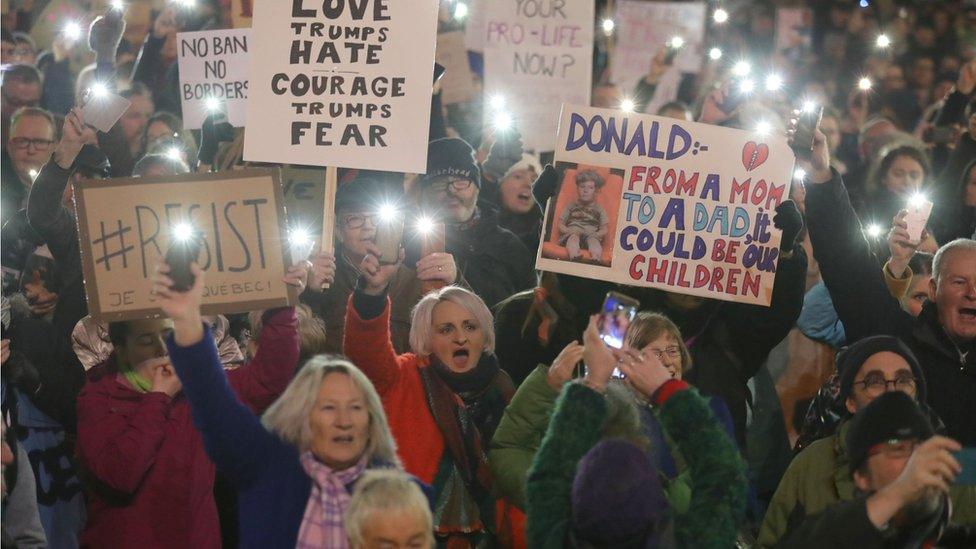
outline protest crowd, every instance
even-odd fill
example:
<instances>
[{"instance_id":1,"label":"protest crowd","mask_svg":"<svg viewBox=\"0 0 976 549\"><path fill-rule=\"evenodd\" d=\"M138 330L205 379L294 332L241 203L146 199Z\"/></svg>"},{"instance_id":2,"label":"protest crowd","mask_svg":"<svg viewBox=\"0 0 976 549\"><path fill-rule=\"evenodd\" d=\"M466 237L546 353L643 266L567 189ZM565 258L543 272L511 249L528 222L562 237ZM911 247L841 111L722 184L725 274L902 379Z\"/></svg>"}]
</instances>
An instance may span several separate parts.
<instances>
[{"instance_id":1,"label":"protest crowd","mask_svg":"<svg viewBox=\"0 0 976 549\"><path fill-rule=\"evenodd\" d=\"M2 541L2 548L466 548L513 547L644 548L976 548L976 1L607 0L2 0L2 73Z\"/></svg>"}]
</instances>

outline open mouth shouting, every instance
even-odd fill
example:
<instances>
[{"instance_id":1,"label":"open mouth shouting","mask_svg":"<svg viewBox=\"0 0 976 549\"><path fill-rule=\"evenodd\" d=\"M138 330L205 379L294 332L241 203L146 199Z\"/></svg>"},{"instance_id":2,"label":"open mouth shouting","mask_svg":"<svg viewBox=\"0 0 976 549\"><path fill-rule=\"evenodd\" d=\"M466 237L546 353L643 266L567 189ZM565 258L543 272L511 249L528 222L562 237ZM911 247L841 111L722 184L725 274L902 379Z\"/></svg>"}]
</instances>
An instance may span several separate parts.
<instances>
[{"instance_id":1,"label":"open mouth shouting","mask_svg":"<svg viewBox=\"0 0 976 549\"><path fill-rule=\"evenodd\" d=\"M452 366L457 370L467 370L470 364L470 351L465 348L460 348L453 351L452 356Z\"/></svg>"}]
</instances>

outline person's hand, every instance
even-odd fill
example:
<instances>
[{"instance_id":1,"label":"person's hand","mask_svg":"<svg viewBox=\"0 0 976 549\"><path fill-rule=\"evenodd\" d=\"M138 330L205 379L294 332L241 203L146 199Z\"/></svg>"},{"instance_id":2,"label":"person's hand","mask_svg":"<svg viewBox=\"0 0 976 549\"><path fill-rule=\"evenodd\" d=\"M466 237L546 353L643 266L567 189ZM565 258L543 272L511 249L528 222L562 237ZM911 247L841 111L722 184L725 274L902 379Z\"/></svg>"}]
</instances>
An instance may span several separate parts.
<instances>
[{"instance_id":1,"label":"person's hand","mask_svg":"<svg viewBox=\"0 0 976 549\"><path fill-rule=\"evenodd\" d=\"M826 138L819 128L816 128L813 133L814 139L809 161L799 161L807 171L808 175L806 181L812 184L821 184L831 180L833 176L831 171L829 149L827 143Z\"/></svg>"},{"instance_id":2,"label":"person's hand","mask_svg":"<svg viewBox=\"0 0 976 549\"><path fill-rule=\"evenodd\" d=\"M233 142L235 138L235 128L227 121L222 112L212 112L207 115L203 122L201 130L201 142L198 154L198 159L201 164L209 165L213 164L221 142ZM221 122L216 122L219 117Z\"/></svg>"},{"instance_id":3,"label":"person's hand","mask_svg":"<svg viewBox=\"0 0 976 549\"><path fill-rule=\"evenodd\" d=\"M774 226L782 231L782 236L780 245L780 249L782 253L787 255L792 253L799 235L803 227L803 218L795 202L791 200L787 200L782 202L776 207L773 222Z\"/></svg>"},{"instance_id":4,"label":"person's hand","mask_svg":"<svg viewBox=\"0 0 976 549\"><path fill-rule=\"evenodd\" d=\"M600 337L598 325L599 315L592 315L584 335L584 345L583 360L586 367L586 374L583 382L598 392L604 392L615 367L615 360L609 349Z\"/></svg>"},{"instance_id":5,"label":"person's hand","mask_svg":"<svg viewBox=\"0 0 976 549\"><path fill-rule=\"evenodd\" d=\"M24 293L30 307L32 313L36 316L41 317L45 316L53 311L57 305L58 301L58 294L48 290L40 279L36 278L35 280L24 283Z\"/></svg>"},{"instance_id":6,"label":"person's hand","mask_svg":"<svg viewBox=\"0 0 976 549\"><path fill-rule=\"evenodd\" d=\"M73 107L65 117L63 125L62 134L54 153L54 159L58 166L65 170L70 169L83 146L88 143L97 142L97 137L93 128L84 124L80 107Z\"/></svg>"},{"instance_id":7,"label":"person's hand","mask_svg":"<svg viewBox=\"0 0 976 549\"><path fill-rule=\"evenodd\" d=\"M178 29L178 25L175 10L171 7L166 7L156 19L153 25L153 36L156 38L163 38L176 33Z\"/></svg>"},{"instance_id":8,"label":"person's hand","mask_svg":"<svg viewBox=\"0 0 976 549\"><path fill-rule=\"evenodd\" d=\"M334 284L336 271L336 261L333 253L324 251L313 255L311 265L311 272L309 278L309 288L313 291L322 291L326 285Z\"/></svg>"},{"instance_id":9,"label":"person's hand","mask_svg":"<svg viewBox=\"0 0 976 549\"><path fill-rule=\"evenodd\" d=\"M668 46L662 46L651 59L648 72L644 77L645 82L649 84L656 84L663 74L664 74L672 64L666 63L668 50Z\"/></svg>"},{"instance_id":10,"label":"person's hand","mask_svg":"<svg viewBox=\"0 0 976 549\"><path fill-rule=\"evenodd\" d=\"M903 504L907 504L920 498L929 490L937 490L947 493L955 478L961 471L961 466L951 453L960 451L962 447L957 441L941 436L933 436L915 449L901 473L898 477L889 487L893 493L899 496Z\"/></svg>"},{"instance_id":11,"label":"person's hand","mask_svg":"<svg viewBox=\"0 0 976 549\"><path fill-rule=\"evenodd\" d=\"M171 364L163 364L158 366L153 370L151 379L152 383L151 392L163 393L172 398L182 390L182 385Z\"/></svg>"},{"instance_id":12,"label":"person's hand","mask_svg":"<svg viewBox=\"0 0 976 549\"><path fill-rule=\"evenodd\" d=\"M457 278L457 268L453 255L448 253L438 252L434 252L429 254L418 261L416 266L417 278L423 281L441 281L447 284L453 284Z\"/></svg>"},{"instance_id":13,"label":"person's hand","mask_svg":"<svg viewBox=\"0 0 976 549\"><path fill-rule=\"evenodd\" d=\"M722 109L722 105L725 101L729 93L728 84L720 88L714 90L707 95L703 102L701 114L698 121L703 123L717 125L725 121L730 117L731 113L727 113Z\"/></svg>"},{"instance_id":14,"label":"person's hand","mask_svg":"<svg viewBox=\"0 0 976 549\"><path fill-rule=\"evenodd\" d=\"M625 375L625 382L641 395L646 400L650 400L662 385L673 378L672 373L663 365L658 357L652 353L646 353L626 347L624 349L611 351L616 359L616 367Z\"/></svg>"},{"instance_id":15,"label":"person's hand","mask_svg":"<svg viewBox=\"0 0 976 549\"><path fill-rule=\"evenodd\" d=\"M156 302L164 312L175 322L195 320L200 317L200 306L202 302L202 296L205 285L204 280L204 272L195 262L190 264L190 270L194 277L193 286L184 292L172 289L173 281L168 275L172 269L165 262L161 262L156 268L156 273L153 279L153 292Z\"/></svg>"},{"instance_id":16,"label":"person's hand","mask_svg":"<svg viewBox=\"0 0 976 549\"><path fill-rule=\"evenodd\" d=\"M291 266L287 270L283 280L285 284L296 287L299 293L303 292L307 284L311 267L311 263L306 260L302 260Z\"/></svg>"},{"instance_id":17,"label":"person's hand","mask_svg":"<svg viewBox=\"0 0 976 549\"><path fill-rule=\"evenodd\" d=\"M960 68L959 74L956 85L956 90L965 95L971 95L976 89L976 59L975 59L968 62Z\"/></svg>"},{"instance_id":18,"label":"person's hand","mask_svg":"<svg viewBox=\"0 0 976 549\"><path fill-rule=\"evenodd\" d=\"M904 220L909 211L903 209L893 217L891 230L889 231L887 241L891 255L888 262L888 267L891 273L896 278L901 278L909 264L912 257L916 251L916 245L911 242L907 229L907 224Z\"/></svg>"},{"instance_id":19,"label":"person's hand","mask_svg":"<svg viewBox=\"0 0 976 549\"><path fill-rule=\"evenodd\" d=\"M363 259L359 267L360 272L365 282L365 286L362 291L368 295L378 296L384 293L390 281L398 269L403 259L404 254L401 248L397 263L387 265L379 263L379 258L381 254L378 248L372 243L367 243L367 253Z\"/></svg>"},{"instance_id":20,"label":"person's hand","mask_svg":"<svg viewBox=\"0 0 976 549\"><path fill-rule=\"evenodd\" d=\"M548 369L546 377L547 384L558 393L563 386L572 379L573 373L576 366L583 358L584 352L584 346L576 341L572 341L558 355Z\"/></svg>"},{"instance_id":21,"label":"person's hand","mask_svg":"<svg viewBox=\"0 0 976 549\"><path fill-rule=\"evenodd\" d=\"M482 169L487 179L500 183L503 177L509 169L522 159L523 143L520 133L514 129L503 131L495 131L495 140L491 147L487 158L483 164Z\"/></svg>"},{"instance_id":22,"label":"person's hand","mask_svg":"<svg viewBox=\"0 0 976 549\"><path fill-rule=\"evenodd\" d=\"M2 339L0 342L0 365L5 365L10 356L10 339Z\"/></svg>"},{"instance_id":23,"label":"person's hand","mask_svg":"<svg viewBox=\"0 0 976 549\"><path fill-rule=\"evenodd\" d=\"M559 174L552 164L547 164L538 176L533 184L533 193L537 201L541 203L543 209L547 201L555 195L559 188Z\"/></svg>"},{"instance_id":24,"label":"person's hand","mask_svg":"<svg viewBox=\"0 0 976 549\"><path fill-rule=\"evenodd\" d=\"M847 106L847 119L850 123L850 126L854 128L860 128L867 119L868 113L868 104L866 92L856 88L849 94Z\"/></svg>"},{"instance_id":25,"label":"person's hand","mask_svg":"<svg viewBox=\"0 0 976 549\"><path fill-rule=\"evenodd\" d=\"M96 54L96 59L103 62L110 62L114 64L117 50L126 26L124 18L118 13L98 17L90 24L88 40L90 49Z\"/></svg>"}]
</instances>

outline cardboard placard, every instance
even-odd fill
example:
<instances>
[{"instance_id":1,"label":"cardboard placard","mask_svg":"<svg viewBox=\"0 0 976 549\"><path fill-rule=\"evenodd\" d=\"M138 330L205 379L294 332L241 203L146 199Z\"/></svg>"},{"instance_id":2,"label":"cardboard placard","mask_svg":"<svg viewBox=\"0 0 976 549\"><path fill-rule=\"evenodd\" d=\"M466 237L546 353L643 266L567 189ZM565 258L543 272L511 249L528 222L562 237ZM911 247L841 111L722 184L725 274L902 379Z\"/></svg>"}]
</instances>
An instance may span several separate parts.
<instances>
[{"instance_id":1,"label":"cardboard placard","mask_svg":"<svg viewBox=\"0 0 976 549\"><path fill-rule=\"evenodd\" d=\"M365 0L361 2L318 2L298 0L284 4L277 0L255 0L254 12L244 160L421 173L426 169L438 5L435 1L413 2L386 0Z\"/></svg>"},{"instance_id":2,"label":"cardboard placard","mask_svg":"<svg viewBox=\"0 0 976 549\"><path fill-rule=\"evenodd\" d=\"M620 0L616 3L614 36L615 45L611 63L611 79L625 95L630 95L639 79L646 75L650 67L652 58L675 36L680 36L685 43L675 58L674 65L679 72L699 72L704 64L703 47L705 31L706 6L704 2L654 2L631 0Z\"/></svg>"},{"instance_id":3,"label":"cardboard placard","mask_svg":"<svg viewBox=\"0 0 976 549\"><path fill-rule=\"evenodd\" d=\"M648 286L685 294L769 306L779 257L780 230L773 228L774 209L783 201L788 200L795 157L784 135L761 136L753 132L621 111L564 105L561 114L555 159L562 178L560 190L548 204L536 267L542 270L638 286ZM587 196L595 188L594 199Z\"/></svg>"},{"instance_id":4,"label":"cardboard placard","mask_svg":"<svg viewBox=\"0 0 976 549\"><path fill-rule=\"evenodd\" d=\"M594 31L594 6L592 1L566 2L527 2L523 0L496 0L486 4L484 60L486 105L492 96L499 94L508 99L505 107L520 132L526 148L538 151L551 151L552 138L558 123L557 104L590 104ZM495 114L487 111L488 123Z\"/></svg>"},{"instance_id":5,"label":"cardboard placard","mask_svg":"<svg viewBox=\"0 0 976 549\"><path fill-rule=\"evenodd\" d=\"M169 228L181 222L189 222L204 235L205 244L198 260L206 275L202 310L204 314L234 313L288 305L297 302L297 290L282 281L288 261L285 243L285 212L278 170L252 169L216 173L147 178L120 178L108 180L86 180L74 186L82 262L90 315L101 321L125 320L163 316L151 293L154 268L165 254L169 244Z\"/></svg>"},{"instance_id":6,"label":"cardboard placard","mask_svg":"<svg viewBox=\"0 0 976 549\"><path fill-rule=\"evenodd\" d=\"M178 33L177 40L182 116L185 129L200 129L208 113L206 105L208 98L216 98L221 102L221 110L227 115L228 122L235 127L244 127L246 118L246 102L248 91L248 51L250 28Z\"/></svg>"},{"instance_id":7,"label":"cardboard placard","mask_svg":"<svg viewBox=\"0 0 976 549\"><path fill-rule=\"evenodd\" d=\"M442 104L447 105L467 102L473 99L477 90L474 80L474 76L469 65L467 53L465 49L463 31L439 32L437 39L436 62L445 68L444 76L440 79L441 99Z\"/></svg>"}]
</instances>

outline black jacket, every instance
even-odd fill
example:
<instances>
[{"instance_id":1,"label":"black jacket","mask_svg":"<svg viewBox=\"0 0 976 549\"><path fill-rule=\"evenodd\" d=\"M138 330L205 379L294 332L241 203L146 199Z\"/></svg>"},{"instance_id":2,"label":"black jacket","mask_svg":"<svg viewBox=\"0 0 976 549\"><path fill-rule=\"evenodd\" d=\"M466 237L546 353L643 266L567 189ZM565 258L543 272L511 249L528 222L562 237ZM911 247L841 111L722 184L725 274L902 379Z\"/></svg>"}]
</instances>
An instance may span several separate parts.
<instances>
[{"instance_id":1,"label":"black jacket","mask_svg":"<svg viewBox=\"0 0 976 549\"><path fill-rule=\"evenodd\" d=\"M840 176L835 172L833 179L825 183L807 186L806 210L811 242L824 280L850 343L872 335L886 334L901 338L912 350L922 366L931 398L928 403L945 423L948 435L966 446L976 445L976 341L970 342L966 348L957 348L939 323L936 303L928 302L917 319L902 310L898 301L889 293L878 262L861 232L860 223L855 214Z\"/></svg>"},{"instance_id":2,"label":"black jacket","mask_svg":"<svg viewBox=\"0 0 976 549\"><path fill-rule=\"evenodd\" d=\"M460 274L489 308L522 290L534 287L535 283L534 267L531 254L522 242L511 232L498 226L497 211L486 205L480 205L480 217L469 227L449 227L446 236L446 252L453 254Z\"/></svg>"}]
</instances>

